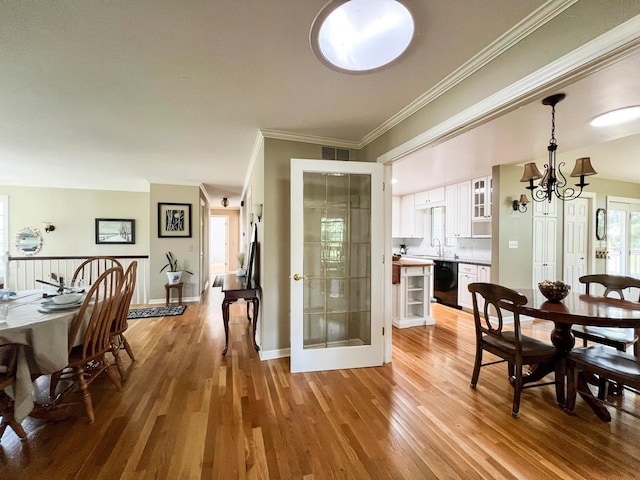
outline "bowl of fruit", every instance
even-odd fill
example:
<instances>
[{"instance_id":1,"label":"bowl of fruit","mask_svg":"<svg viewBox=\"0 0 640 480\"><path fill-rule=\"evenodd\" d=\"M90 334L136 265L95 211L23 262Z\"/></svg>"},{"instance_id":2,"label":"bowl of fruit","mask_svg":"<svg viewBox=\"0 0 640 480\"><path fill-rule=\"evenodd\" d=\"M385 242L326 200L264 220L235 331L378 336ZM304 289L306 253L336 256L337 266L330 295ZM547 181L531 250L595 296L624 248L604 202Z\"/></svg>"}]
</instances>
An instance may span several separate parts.
<instances>
[{"instance_id":1,"label":"bowl of fruit","mask_svg":"<svg viewBox=\"0 0 640 480\"><path fill-rule=\"evenodd\" d=\"M560 281L552 281L546 280L539 283L538 286L541 293L551 302L559 302L567 296L571 289L570 285L568 285Z\"/></svg>"}]
</instances>

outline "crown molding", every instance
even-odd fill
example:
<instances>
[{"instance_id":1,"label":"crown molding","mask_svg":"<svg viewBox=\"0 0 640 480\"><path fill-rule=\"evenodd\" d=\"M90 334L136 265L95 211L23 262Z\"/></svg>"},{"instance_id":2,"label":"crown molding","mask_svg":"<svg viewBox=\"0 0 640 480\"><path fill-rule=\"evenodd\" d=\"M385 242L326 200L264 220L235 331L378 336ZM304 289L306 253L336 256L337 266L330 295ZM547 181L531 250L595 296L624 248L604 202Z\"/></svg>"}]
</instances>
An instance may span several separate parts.
<instances>
[{"instance_id":1,"label":"crown molding","mask_svg":"<svg viewBox=\"0 0 640 480\"><path fill-rule=\"evenodd\" d=\"M577 2L579 0L550 0L544 4L492 43L482 50L470 60L388 120L368 134L359 141L347 141L339 139L314 136L267 129L261 129L264 138L270 138L324 145L360 150L373 141L454 87L539 28Z\"/></svg>"},{"instance_id":2,"label":"crown molding","mask_svg":"<svg viewBox=\"0 0 640 480\"><path fill-rule=\"evenodd\" d=\"M361 142L357 142L324 137L301 134L296 134L284 131L265 129L261 129L262 135L266 138L270 138L282 140L302 142L306 143L337 147L352 149L361 149Z\"/></svg>"},{"instance_id":3,"label":"crown molding","mask_svg":"<svg viewBox=\"0 0 640 480\"><path fill-rule=\"evenodd\" d=\"M456 115L378 157L377 161L381 163L389 163L424 147L444 140L456 134L471 128L490 116L496 116L502 112L524 104L541 91L561 82L578 79L585 76L597 68L601 68L640 49L640 14L567 54L553 62L496 93L477 103Z\"/></svg>"},{"instance_id":4,"label":"crown molding","mask_svg":"<svg viewBox=\"0 0 640 480\"><path fill-rule=\"evenodd\" d=\"M536 10L482 50L476 55L410 104L366 136L359 142L362 148L376 139L466 79L539 28L551 20L578 1L579 0L550 0Z\"/></svg>"}]
</instances>

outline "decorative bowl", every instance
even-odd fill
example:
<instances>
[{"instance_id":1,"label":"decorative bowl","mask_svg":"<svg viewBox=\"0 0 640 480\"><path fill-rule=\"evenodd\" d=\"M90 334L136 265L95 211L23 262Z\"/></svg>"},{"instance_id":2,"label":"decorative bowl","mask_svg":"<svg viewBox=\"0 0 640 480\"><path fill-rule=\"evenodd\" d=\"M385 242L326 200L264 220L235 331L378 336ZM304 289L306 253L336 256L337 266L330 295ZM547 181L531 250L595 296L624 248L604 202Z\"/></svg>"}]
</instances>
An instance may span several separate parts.
<instances>
[{"instance_id":1,"label":"decorative bowl","mask_svg":"<svg viewBox=\"0 0 640 480\"><path fill-rule=\"evenodd\" d=\"M570 292L571 286L559 281L552 282L550 281L545 281L538 284L539 289L542 294L551 302L559 302L565 298L568 294Z\"/></svg>"},{"instance_id":2,"label":"decorative bowl","mask_svg":"<svg viewBox=\"0 0 640 480\"><path fill-rule=\"evenodd\" d=\"M82 297L82 293L67 293L69 294L64 294L52 297L52 301L56 304L62 305L74 303L80 301Z\"/></svg>"}]
</instances>

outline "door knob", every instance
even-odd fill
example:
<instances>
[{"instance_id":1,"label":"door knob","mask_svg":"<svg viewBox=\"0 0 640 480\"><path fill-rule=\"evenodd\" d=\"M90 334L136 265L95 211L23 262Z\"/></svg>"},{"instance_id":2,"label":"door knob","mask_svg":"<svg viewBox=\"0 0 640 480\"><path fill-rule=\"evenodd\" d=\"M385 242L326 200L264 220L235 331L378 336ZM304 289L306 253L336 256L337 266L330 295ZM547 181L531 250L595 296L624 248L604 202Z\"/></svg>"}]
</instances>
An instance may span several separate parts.
<instances>
[{"instance_id":1,"label":"door knob","mask_svg":"<svg viewBox=\"0 0 640 480\"><path fill-rule=\"evenodd\" d=\"M293 279L296 281L299 281L307 277L303 276L305 275L300 275L296 273L296 274L293 275Z\"/></svg>"}]
</instances>

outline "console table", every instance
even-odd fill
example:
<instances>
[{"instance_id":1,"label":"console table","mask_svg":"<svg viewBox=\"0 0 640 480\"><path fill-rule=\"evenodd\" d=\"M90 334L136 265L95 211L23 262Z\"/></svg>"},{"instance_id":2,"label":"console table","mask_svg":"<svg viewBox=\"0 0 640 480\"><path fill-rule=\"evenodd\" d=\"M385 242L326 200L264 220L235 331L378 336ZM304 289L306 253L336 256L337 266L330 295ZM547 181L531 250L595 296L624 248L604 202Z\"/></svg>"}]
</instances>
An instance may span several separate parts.
<instances>
[{"instance_id":1,"label":"console table","mask_svg":"<svg viewBox=\"0 0 640 480\"><path fill-rule=\"evenodd\" d=\"M252 319L249 310L249 306L252 305L253 315L253 320L252 324L253 330L253 344L256 351L259 351L259 347L256 342L256 328L259 310L258 287L254 282L249 282L247 277L239 277L234 273L224 275L222 290L224 294L224 299L222 303L222 310L225 333L225 347L222 353L223 357L227 353L228 349L229 331L229 308L231 304L241 299L247 300L247 320L251 323Z\"/></svg>"}]
</instances>

